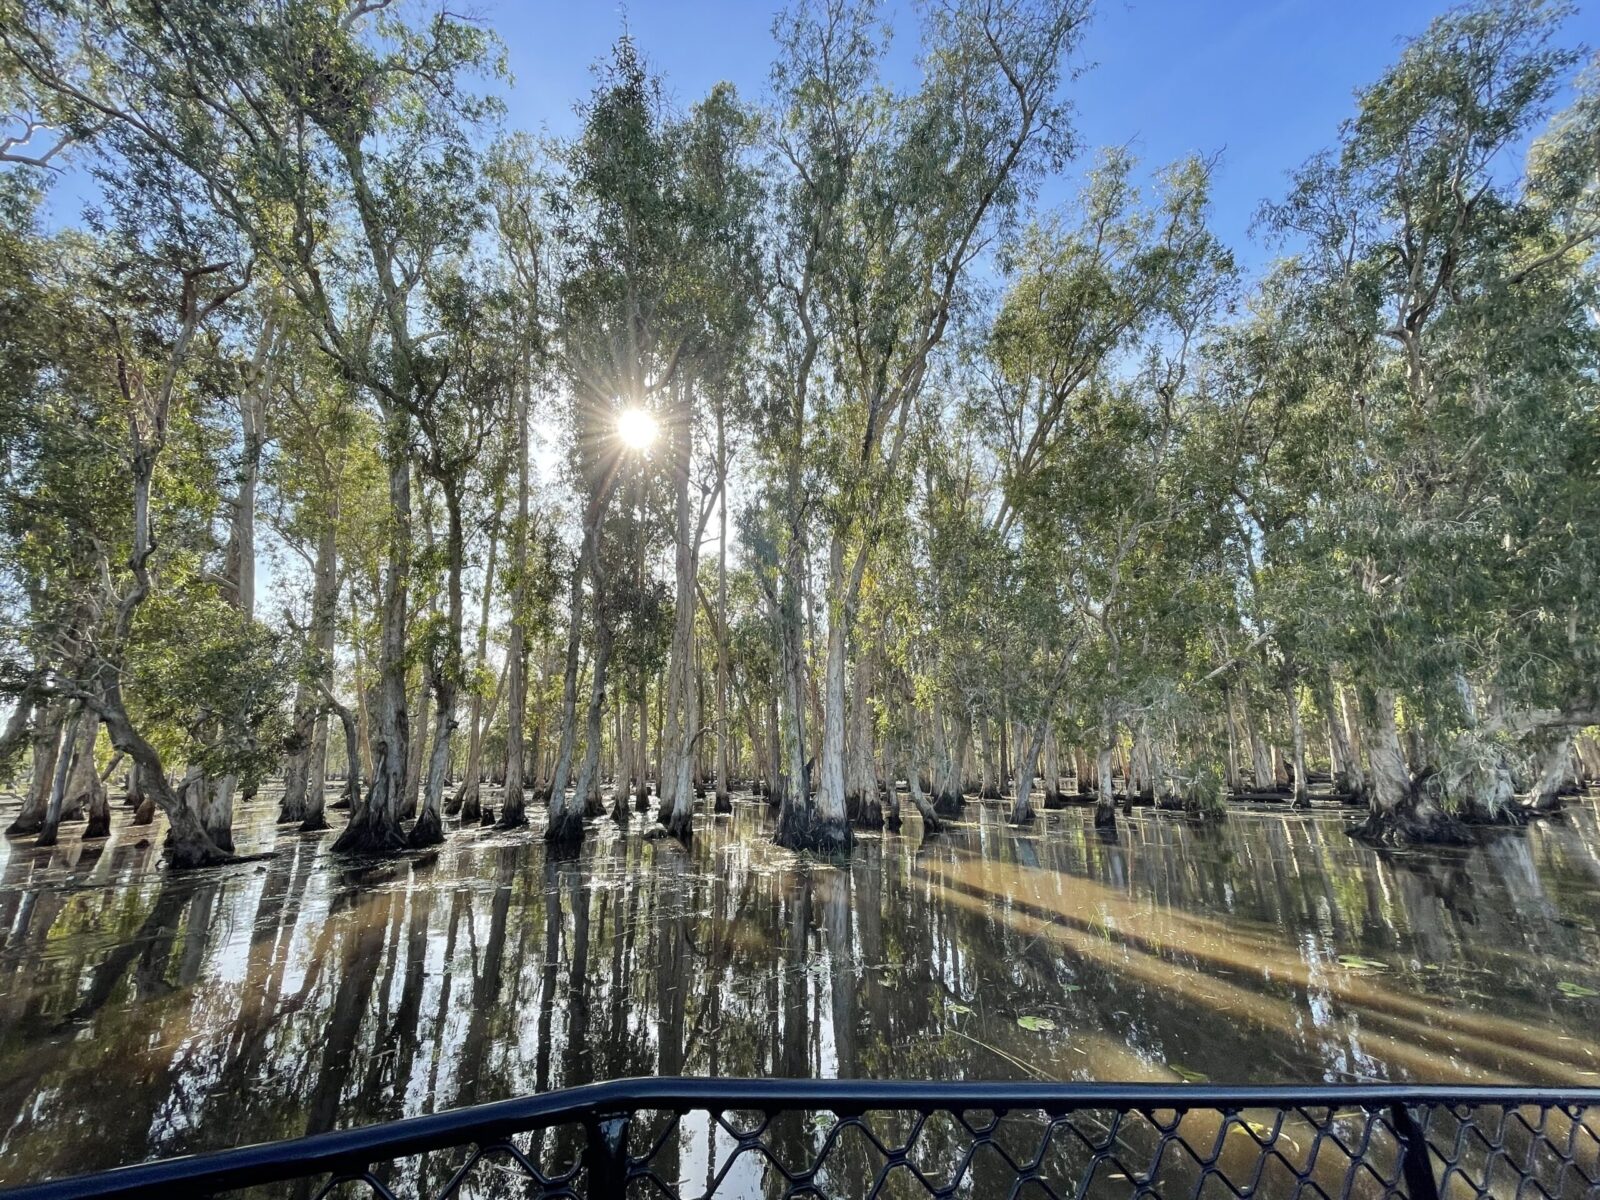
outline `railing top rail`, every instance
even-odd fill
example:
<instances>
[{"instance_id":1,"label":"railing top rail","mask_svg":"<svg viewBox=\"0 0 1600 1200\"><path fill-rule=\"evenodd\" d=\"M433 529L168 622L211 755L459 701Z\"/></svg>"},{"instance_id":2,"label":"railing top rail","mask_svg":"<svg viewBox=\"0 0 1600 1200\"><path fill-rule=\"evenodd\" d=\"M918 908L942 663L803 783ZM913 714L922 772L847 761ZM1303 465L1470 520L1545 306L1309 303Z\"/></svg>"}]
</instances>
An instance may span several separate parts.
<instances>
[{"instance_id":1,"label":"railing top rail","mask_svg":"<svg viewBox=\"0 0 1600 1200\"><path fill-rule=\"evenodd\" d=\"M568 1123L593 1124L613 1114L644 1110L733 1112L742 1111L826 1110L845 1117L878 1110L955 1111L1041 1110L1060 1114L1079 1109L1117 1110L1376 1109L1404 1106L1600 1107L1600 1089L1401 1084L1385 1085L1253 1085L832 1080L768 1078L637 1077L607 1081L344 1130L160 1160L1 1190L0 1200L102 1200L209 1193L330 1173L360 1173L370 1163L480 1142L501 1140L519 1132Z\"/></svg>"}]
</instances>

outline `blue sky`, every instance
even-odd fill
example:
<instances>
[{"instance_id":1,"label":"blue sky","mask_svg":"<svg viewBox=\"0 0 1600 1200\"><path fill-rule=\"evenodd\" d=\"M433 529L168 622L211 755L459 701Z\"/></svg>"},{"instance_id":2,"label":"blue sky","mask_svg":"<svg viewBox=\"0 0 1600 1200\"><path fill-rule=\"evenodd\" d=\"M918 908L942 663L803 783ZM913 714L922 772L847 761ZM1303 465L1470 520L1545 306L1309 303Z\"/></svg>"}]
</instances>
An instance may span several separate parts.
<instances>
[{"instance_id":1,"label":"blue sky","mask_svg":"<svg viewBox=\"0 0 1600 1200\"><path fill-rule=\"evenodd\" d=\"M1402 39L1418 32L1449 5L1443 0L1100 0L1080 56L1089 68L1072 88L1079 128L1088 148L1128 142L1150 167L1195 152L1224 154L1215 181L1215 229L1246 266L1263 262L1268 251L1248 242L1247 231L1259 202L1282 191L1286 172L1333 140L1339 121L1352 111L1352 90L1377 76L1396 55ZM569 132L575 125L572 103L592 88L591 66L626 23L677 104L686 106L725 78L750 99L763 95L772 49L769 26L777 5L759 0L636 0L630 4L540 0L491 0L479 11L505 40L514 77L508 120L513 127ZM899 61L914 51L915 16L906 3L891 3ZM1583 12L1569 23L1566 40L1600 41L1593 14ZM1063 181L1043 196L1046 203L1067 199L1074 188Z\"/></svg>"}]
</instances>

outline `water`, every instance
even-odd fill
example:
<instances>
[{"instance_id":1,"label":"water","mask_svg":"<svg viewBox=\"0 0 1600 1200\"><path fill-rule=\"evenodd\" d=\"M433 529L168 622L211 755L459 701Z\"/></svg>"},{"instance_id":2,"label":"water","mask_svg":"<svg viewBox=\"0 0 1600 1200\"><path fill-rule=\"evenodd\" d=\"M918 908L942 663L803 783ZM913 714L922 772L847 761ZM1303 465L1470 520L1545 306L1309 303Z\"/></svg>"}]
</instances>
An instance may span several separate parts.
<instances>
[{"instance_id":1,"label":"water","mask_svg":"<svg viewBox=\"0 0 1600 1200\"><path fill-rule=\"evenodd\" d=\"M1097 838L1080 808L1047 814L1023 835L1003 823L998 807L969 805L967 821L923 845L914 814L903 835L863 835L847 868L803 861L771 845L765 805L742 799L732 818L699 818L692 851L603 821L575 861L552 861L536 834L467 830L430 856L357 869L328 857L329 837L275 831L276 801L263 796L240 818L240 851L275 850L271 859L182 876L159 870L158 849L119 817L110 843L82 848L72 826L54 851L12 842L0 856L0 1183L14 1183L174 1154L354 1125L611 1077L674 1074L1248 1082L1402 1080L1600 1085L1600 995L1600 895L1600 804L1591 796L1554 822L1471 847L1376 854L1347 839L1339 812L1236 811L1216 830L1150 811L1125 818L1114 843Z\"/></svg>"}]
</instances>

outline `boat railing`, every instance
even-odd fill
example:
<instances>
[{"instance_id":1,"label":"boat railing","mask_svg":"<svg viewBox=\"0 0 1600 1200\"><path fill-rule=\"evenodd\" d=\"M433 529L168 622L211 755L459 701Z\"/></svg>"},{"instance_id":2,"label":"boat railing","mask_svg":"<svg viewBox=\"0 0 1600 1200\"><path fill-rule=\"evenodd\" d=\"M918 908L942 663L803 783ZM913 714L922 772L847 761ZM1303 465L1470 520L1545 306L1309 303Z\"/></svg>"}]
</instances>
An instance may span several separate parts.
<instances>
[{"instance_id":1,"label":"boat railing","mask_svg":"<svg viewBox=\"0 0 1600 1200\"><path fill-rule=\"evenodd\" d=\"M1447 1200L1459 1197L1600 1198L1600 1090L1396 1085L1247 1086L696 1078L616 1080L314 1135L144 1163L0 1191L2 1200L77 1200L224 1194L405 1197L771 1197L775 1196L978 1197L1389 1197Z\"/></svg>"}]
</instances>

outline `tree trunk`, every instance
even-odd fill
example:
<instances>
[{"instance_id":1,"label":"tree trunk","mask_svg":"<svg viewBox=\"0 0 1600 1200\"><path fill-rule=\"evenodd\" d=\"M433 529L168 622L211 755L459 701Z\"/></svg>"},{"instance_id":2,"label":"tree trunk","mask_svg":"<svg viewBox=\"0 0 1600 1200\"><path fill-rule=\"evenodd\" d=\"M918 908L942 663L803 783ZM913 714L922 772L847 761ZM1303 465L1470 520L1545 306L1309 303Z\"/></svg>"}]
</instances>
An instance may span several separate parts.
<instances>
[{"instance_id":1,"label":"tree trunk","mask_svg":"<svg viewBox=\"0 0 1600 1200\"><path fill-rule=\"evenodd\" d=\"M402 821L416 817L424 775L428 724L431 713L433 693L430 668L424 667L419 674L416 696L412 707L411 738L406 765L406 772L398 816Z\"/></svg>"},{"instance_id":2,"label":"tree trunk","mask_svg":"<svg viewBox=\"0 0 1600 1200\"><path fill-rule=\"evenodd\" d=\"M319 691L331 693L334 683L338 591L337 526L339 518L339 500L335 491L325 514L314 567L314 584L310 634L315 658L311 670ZM305 775L305 799L300 830L305 833L328 829L325 813L325 792L327 776L328 719L326 703L318 703ZM350 769L359 775L360 762L353 759Z\"/></svg>"},{"instance_id":3,"label":"tree trunk","mask_svg":"<svg viewBox=\"0 0 1600 1200\"><path fill-rule=\"evenodd\" d=\"M1307 809L1310 805L1307 778L1306 741L1297 676L1291 675L1285 684L1286 702L1290 716L1293 744L1293 776L1292 785L1293 807Z\"/></svg>"},{"instance_id":4,"label":"tree trunk","mask_svg":"<svg viewBox=\"0 0 1600 1200\"><path fill-rule=\"evenodd\" d=\"M1048 810L1064 807L1065 801L1060 789L1060 772L1058 742L1053 728L1046 733L1043 749L1043 767L1044 807Z\"/></svg>"},{"instance_id":5,"label":"tree trunk","mask_svg":"<svg viewBox=\"0 0 1600 1200\"><path fill-rule=\"evenodd\" d=\"M979 795L981 800L994 800L1002 798L1000 786L998 761L992 719L985 713L978 718L978 726L980 745L980 762L981 774Z\"/></svg>"},{"instance_id":6,"label":"tree trunk","mask_svg":"<svg viewBox=\"0 0 1600 1200\"><path fill-rule=\"evenodd\" d=\"M637 733L634 746L636 787L634 811L648 812L650 791L647 779L649 767L648 750L648 687L642 668L638 674L635 714Z\"/></svg>"},{"instance_id":7,"label":"tree trunk","mask_svg":"<svg viewBox=\"0 0 1600 1200\"><path fill-rule=\"evenodd\" d=\"M296 686L293 704L292 747L285 770L284 790L281 798L277 824L301 823L305 816L309 761L314 726L321 706L313 701L314 690L306 682Z\"/></svg>"},{"instance_id":8,"label":"tree trunk","mask_svg":"<svg viewBox=\"0 0 1600 1200\"><path fill-rule=\"evenodd\" d=\"M827 644L824 677L821 741L814 804L814 820L816 833L842 845L848 842L845 771L845 728L847 705L845 685L847 630L843 536L835 532L830 541L827 595Z\"/></svg>"},{"instance_id":9,"label":"tree trunk","mask_svg":"<svg viewBox=\"0 0 1600 1200\"><path fill-rule=\"evenodd\" d=\"M785 772L783 743L780 733L778 693L775 689L768 698L767 713L768 763L769 771L767 778L767 798L769 807L780 807L783 801Z\"/></svg>"},{"instance_id":10,"label":"tree trunk","mask_svg":"<svg viewBox=\"0 0 1600 1200\"><path fill-rule=\"evenodd\" d=\"M1260 734L1252 703L1252 688L1245 687L1241 696L1241 708L1251 752L1253 785L1259 791L1270 791L1274 785L1271 754L1266 741Z\"/></svg>"},{"instance_id":11,"label":"tree trunk","mask_svg":"<svg viewBox=\"0 0 1600 1200\"><path fill-rule=\"evenodd\" d=\"M1550 812L1561 808L1561 796L1572 780L1571 763L1576 730L1568 728L1556 732L1540 750L1537 758L1538 772L1531 799L1531 807L1540 812Z\"/></svg>"},{"instance_id":12,"label":"tree trunk","mask_svg":"<svg viewBox=\"0 0 1600 1200\"><path fill-rule=\"evenodd\" d=\"M819 830L809 785L805 737L806 684L800 590L803 578L803 557L797 531L793 536L779 584L780 595L774 615L780 650L781 697L777 709L781 747L781 788L776 842L792 850L829 848L827 830Z\"/></svg>"},{"instance_id":13,"label":"tree trunk","mask_svg":"<svg viewBox=\"0 0 1600 1200\"><path fill-rule=\"evenodd\" d=\"M464 822L476 823L481 815L481 788L483 734L493 719L493 712L504 678L502 674L488 719L484 719L483 696L477 687L473 687L469 721L469 746L466 767L461 785L447 804L446 811L450 816L460 815ZM486 670L488 662L488 633L503 504L497 502L491 529L480 611L475 661L480 674Z\"/></svg>"},{"instance_id":14,"label":"tree trunk","mask_svg":"<svg viewBox=\"0 0 1600 1200\"><path fill-rule=\"evenodd\" d=\"M464 625L464 600L462 580L465 554L465 535L461 512L461 479L439 479L445 499L447 520L446 540L447 636L442 661L430 665L434 688L436 708L433 736L421 812L409 835L409 844L414 847L432 846L444 841L442 822L443 795L450 758L451 736L456 727L457 696L463 673L463 660L461 642Z\"/></svg>"},{"instance_id":15,"label":"tree trunk","mask_svg":"<svg viewBox=\"0 0 1600 1200\"><path fill-rule=\"evenodd\" d=\"M47 703L42 701L35 704L31 749L32 768L30 783L19 814L5 832L7 837L21 837L38 833L43 827L53 781L56 761L61 745L61 729L66 715L66 704L59 700Z\"/></svg>"},{"instance_id":16,"label":"tree trunk","mask_svg":"<svg viewBox=\"0 0 1600 1200\"><path fill-rule=\"evenodd\" d=\"M141 785L148 789L156 804L168 817L169 829L164 851L175 870L213 865L231 860L232 855L215 844L193 810L169 785L157 751L136 731L129 719L122 699L120 679L111 664L101 660L94 681L99 693L91 702L104 724L113 747L128 755L140 773Z\"/></svg>"},{"instance_id":17,"label":"tree trunk","mask_svg":"<svg viewBox=\"0 0 1600 1200\"><path fill-rule=\"evenodd\" d=\"M263 426L267 392L265 373L277 322L270 313L264 323L252 364L251 381L239 397L242 445L237 493L231 508L230 534L225 561L225 575L232 583L234 604L247 622L253 622L256 603L256 554L255 511L264 436ZM232 827L233 801L240 782L231 772L207 789L202 819L214 842L225 851L233 850ZM255 795L255 780L245 781L246 798Z\"/></svg>"},{"instance_id":18,"label":"tree trunk","mask_svg":"<svg viewBox=\"0 0 1600 1200\"><path fill-rule=\"evenodd\" d=\"M333 846L335 852L388 853L402 849L406 841L399 820L411 732L406 693L406 632L412 549L410 432L408 418L390 413L386 423L385 453L389 469L390 526L387 570L384 577L380 635L379 710L373 756L373 779L366 797L353 798L351 819Z\"/></svg>"},{"instance_id":19,"label":"tree trunk","mask_svg":"<svg viewBox=\"0 0 1600 1200\"><path fill-rule=\"evenodd\" d=\"M581 572L571 594L573 624L568 649L567 672L563 701L563 729L560 752L552 784L546 840L555 845L576 846L584 837L583 815L591 789L596 786L606 675L612 639L610 624L602 607L604 600L604 586L599 549L601 513L591 534L585 537L586 551L582 559L590 574L595 606L595 648L591 669L591 694L586 713L586 742L584 755L571 797L567 796L566 780L569 773L575 732L567 729L575 720L577 675L576 668L577 633L580 627Z\"/></svg>"},{"instance_id":20,"label":"tree trunk","mask_svg":"<svg viewBox=\"0 0 1600 1200\"><path fill-rule=\"evenodd\" d=\"M544 836L549 843L565 846L577 846L584 837L583 817L587 799L598 785L598 769L607 671L612 645L610 622L604 614L597 614L595 625L595 647L591 670L591 693L587 708L585 752L570 800L562 793L552 792L549 823ZM599 560L597 554L594 559L594 591L598 605L602 594L602 580L599 574Z\"/></svg>"},{"instance_id":21,"label":"tree trunk","mask_svg":"<svg viewBox=\"0 0 1600 1200\"><path fill-rule=\"evenodd\" d=\"M1242 779L1239 764L1239 738L1234 706L1232 688L1225 684L1223 688L1227 746L1225 785L1228 792L1235 793L1242 791Z\"/></svg>"},{"instance_id":22,"label":"tree trunk","mask_svg":"<svg viewBox=\"0 0 1600 1200\"><path fill-rule=\"evenodd\" d=\"M1367 719L1364 736L1370 774L1370 807L1367 821L1350 829L1351 834L1365 841L1383 844L1401 844L1420 841L1460 843L1467 840L1458 823L1441 810L1426 789L1414 787L1402 746L1396 716L1397 698L1392 690L1378 688L1364 701Z\"/></svg>"},{"instance_id":23,"label":"tree trunk","mask_svg":"<svg viewBox=\"0 0 1600 1200\"><path fill-rule=\"evenodd\" d=\"M150 825L154 819L155 805L151 797L145 794L141 770L136 762L129 766L128 779L128 801L134 808L134 814L131 823L135 825Z\"/></svg>"},{"instance_id":24,"label":"tree trunk","mask_svg":"<svg viewBox=\"0 0 1600 1200\"><path fill-rule=\"evenodd\" d=\"M857 827L875 829L884 825L872 750L872 726L869 701L876 671L875 655L869 651L858 651L858 660L853 689L850 695L847 786L847 809Z\"/></svg>"},{"instance_id":25,"label":"tree trunk","mask_svg":"<svg viewBox=\"0 0 1600 1200\"><path fill-rule=\"evenodd\" d=\"M86 714L85 731L82 737L82 771L76 770L68 786L87 810L87 824L82 836L85 841L110 836L110 812L108 792L104 782L98 774L95 762L95 746L100 724L97 716L90 712Z\"/></svg>"},{"instance_id":26,"label":"tree trunk","mask_svg":"<svg viewBox=\"0 0 1600 1200\"><path fill-rule=\"evenodd\" d=\"M1114 740L1116 736L1116 722L1107 714L1102 717L1101 730L1101 744L1098 754L1098 789L1094 823L1097 829L1115 829L1116 820L1113 781Z\"/></svg>"},{"instance_id":27,"label":"tree trunk","mask_svg":"<svg viewBox=\"0 0 1600 1200\"><path fill-rule=\"evenodd\" d=\"M36 846L47 847L56 845L71 770L81 751L79 729L84 725L82 707L78 706L66 720L62 728L59 748L56 757L47 804Z\"/></svg>"},{"instance_id":28,"label":"tree trunk","mask_svg":"<svg viewBox=\"0 0 1600 1200\"><path fill-rule=\"evenodd\" d=\"M1036 819L1031 797L1039 748L1038 741L1021 722L1016 722L1011 743L1020 749L1016 762L1013 808L1010 817L1011 823L1018 825L1030 823Z\"/></svg>"},{"instance_id":29,"label":"tree trunk","mask_svg":"<svg viewBox=\"0 0 1600 1200\"><path fill-rule=\"evenodd\" d=\"M1331 750L1335 768L1334 785L1336 790L1359 797L1365 797L1366 780L1357 749L1352 743L1343 690L1330 673L1322 697L1328 724Z\"/></svg>"},{"instance_id":30,"label":"tree trunk","mask_svg":"<svg viewBox=\"0 0 1600 1200\"><path fill-rule=\"evenodd\" d=\"M570 776L576 736L576 717L578 681L581 653L581 629L583 594L583 575L586 568L586 555L580 550L580 556L574 564L569 597L570 618L563 681L560 736L555 762L550 781L550 814L552 824L556 824L566 811L566 792ZM580 806L583 798L577 796Z\"/></svg>"},{"instance_id":31,"label":"tree trunk","mask_svg":"<svg viewBox=\"0 0 1600 1200\"><path fill-rule=\"evenodd\" d=\"M940 832L943 827L943 822L931 800L924 793L921 779L924 763L918 733L919 722L908 697L906 704L906 721L909 732L906 739L907 757L906 771L909 797L923 819L925 836Z\"/></svg>"},{"instance_id":32,"label":"tree trunk","mask_svg":"<svg viewBox=\"0 0 1600 1200\"><path fill-rule=\"evenodd\" d=\"M529 514L529 389L532 383L526 375L519 385L516 409L517 437L517 517L512 542L512 564L513 586L507 656L507 737L503 803L499 824L500 828L516 828L526 825L524 786L523 738L527 704L527 655L525 622L527 599L526 581Z\"/></svg>"},{"instance_id":33,"label":"tree trunk","mask_svg":"<svg viewBox=\"0 0 1600 1200\"><path fill-rule=\"evenodd\" d=\"M693 677L693 636L698 538L690 512L689 495L692 425L688 402L680 395L672 427L671 463L673 474L675 519L675 624L670 648L663 736L661 742L660 815L670 834L686 842L692 837L694 716Z\"/></svg>"},{"instance_id":34,"label":"tree trunk","mask_svg":"<svg viewBox=\"0 0 1600 1200\"><path fill-rule=\"evenodd\" d=\"M721 490L719 500L718 591L716 689L717 760L715 774L714 813L732 813L732 806L729 788L731 768L729 746L732 736L728 710L729 666L727 623L727 482L728 464L724 405L718 404L716 416L718 471Z\"/></svg>"}]
</instances>

